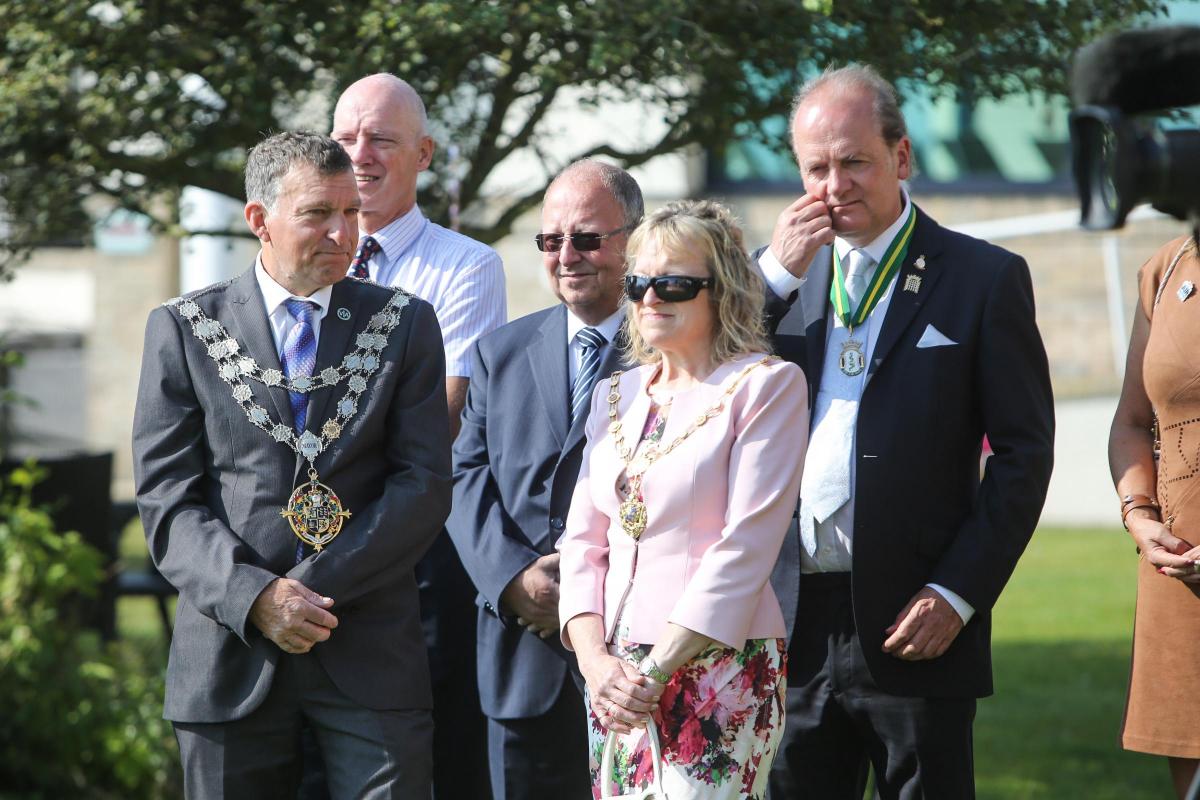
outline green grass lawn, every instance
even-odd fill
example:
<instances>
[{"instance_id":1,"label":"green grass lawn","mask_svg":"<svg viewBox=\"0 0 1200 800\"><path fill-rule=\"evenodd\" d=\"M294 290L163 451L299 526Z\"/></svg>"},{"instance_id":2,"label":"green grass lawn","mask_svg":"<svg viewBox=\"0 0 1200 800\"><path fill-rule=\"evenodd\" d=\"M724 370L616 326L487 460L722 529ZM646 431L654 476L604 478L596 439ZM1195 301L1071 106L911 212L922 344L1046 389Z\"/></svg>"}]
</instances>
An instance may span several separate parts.
<instances>
[{"instance_id":1,"label":"green grass lawn","mask_svg":"<svg viewBox=\"0 0 1200 800\"><path fill-rule=\"evenodd\" d=\"M1172 797L1164 759L1122 751L1117 742L1128 672L1137 562L1133 546L1125 532L1113 530L1038 530L995 611L993 638L997 694L980 702L975 731L976 775L980 800L1146 800ZM156 609L148 599L124 599L118 606L118 623L122 636L134 639L150 652L166 653ZM121 555L127 564L140 565L145 553L136 525L125 537Z\"/></svg>"},{"instance_id":2,"label":"green grass lawn","mask_svg":"<svg viewBox=\"0 0 1200 800\"><path fill-rule=\"evenodd\" d=\"M996 695L980 702L975 731L976 775L980 799L1006 800L1078 798L1124 800L1173 797L1164 759L1120 750L1117 740L1128 677L1137 559L1130 537L1121 530L1065 530L1039 529L995 609L993 643Z\"/></svg>"}]
</instances>

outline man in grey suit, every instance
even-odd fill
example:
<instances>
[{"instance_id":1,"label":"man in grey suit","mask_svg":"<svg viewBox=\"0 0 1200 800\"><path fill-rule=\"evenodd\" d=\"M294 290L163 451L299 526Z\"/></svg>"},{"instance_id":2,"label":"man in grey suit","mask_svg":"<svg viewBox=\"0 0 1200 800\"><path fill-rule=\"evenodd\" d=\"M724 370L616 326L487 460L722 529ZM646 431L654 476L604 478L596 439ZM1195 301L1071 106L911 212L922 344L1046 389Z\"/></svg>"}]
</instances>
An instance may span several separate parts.
<instances>
[{"instance_id":1,"label":"man in grey suit","mask_svg":"<svg viewBox=\"0 0 1200 800\"><path fill-rule=\"evenodd\" d=\"M358 192L347 153L327 136L283 133L266 139L251 151L246 168L246 221L263 246L254 266L239 277L170 302L150 314L133 431L137 497L152 559L180 594L168 668L164 716L176 724L188 797L294 797L300 774L299 731L303 720L311 726L326 760L331 794L340 797L429 797L432 729L429 684L412 569L442 526L450 501L450 463L442 343L431 306L400 291L344 277L357 239Z\"/></svg>"},{"instance_id":2,"label":"man in grey suit","mask_svg":"<svg viewBox=\"0 0 1200 800\"><path fill-rule=\"evenodd\" d=\"M590 797L585 706L571 673L577 671L574 658L559 643L557 538L562 534L582 455L584 423L595 379L621 367L620 306L626 237L644 213L640 188L624 170L600 162L582 161L569 166L547 189L542 212L542 231L536 238L552 287L562 303L512 322L477 341L461 431L454 445L454 510L446 526L480 595L477 642L480 700L488 721L488 748L494 799Z\"/></svg>"}]
</instances>

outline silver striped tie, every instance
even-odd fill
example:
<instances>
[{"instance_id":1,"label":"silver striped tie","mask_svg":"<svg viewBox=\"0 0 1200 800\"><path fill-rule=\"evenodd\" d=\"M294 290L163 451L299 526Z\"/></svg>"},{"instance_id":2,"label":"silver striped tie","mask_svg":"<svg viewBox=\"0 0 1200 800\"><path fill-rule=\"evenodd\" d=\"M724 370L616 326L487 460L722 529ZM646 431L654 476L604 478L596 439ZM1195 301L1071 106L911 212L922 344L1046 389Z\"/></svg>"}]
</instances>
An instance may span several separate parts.
<instances>
[{"instance_id":1,"label":"silver striped tie","mask_svg":"<svg viewBox=\"0 0 1200 800\"><path fill-rule=\"evenodd\" d=\"M571 417L572 425L582 416L586 415L590 401L594 381L599 368L601 349L606 343L605 337L592 327L584 327L575 335L582 348L581 366L572 388L571 403Z\"/></svg>"}]
</instances>

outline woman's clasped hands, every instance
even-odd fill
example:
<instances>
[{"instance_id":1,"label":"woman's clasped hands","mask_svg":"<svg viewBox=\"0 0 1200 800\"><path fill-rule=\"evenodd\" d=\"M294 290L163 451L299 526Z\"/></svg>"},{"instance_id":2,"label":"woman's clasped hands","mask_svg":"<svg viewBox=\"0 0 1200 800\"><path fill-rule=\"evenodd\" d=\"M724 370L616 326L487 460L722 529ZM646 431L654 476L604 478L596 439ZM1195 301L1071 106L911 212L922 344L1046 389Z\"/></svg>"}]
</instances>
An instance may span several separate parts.
<instances>
[{"instance_id":1,"label":"woman's clasped hands","mask_svg":"<svg viewBox=\"0 0 1200 800\"><path fill-rule=\"evenodd\" d=\"M596 652L586 657L579 653L579 665L587 686L591 705L598 718L606 729L622 734L629 733L634 729L646 727L646 718L657 707L666 686L639 673L633 665L606 652Z\"/></svg>"}]
</instances>

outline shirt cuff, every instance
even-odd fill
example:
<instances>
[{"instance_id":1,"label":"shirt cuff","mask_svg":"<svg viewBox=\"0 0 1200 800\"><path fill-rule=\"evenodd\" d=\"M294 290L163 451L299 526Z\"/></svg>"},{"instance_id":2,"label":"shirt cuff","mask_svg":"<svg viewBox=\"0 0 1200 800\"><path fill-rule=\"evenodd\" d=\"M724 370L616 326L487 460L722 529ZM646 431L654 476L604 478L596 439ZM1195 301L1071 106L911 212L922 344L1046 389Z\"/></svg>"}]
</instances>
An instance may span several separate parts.
<instances>
[{"instance_id":1,"label":"shirt cuff","mask_svg":"<svg viewBox=\"0 0 1200 800\"><path fill-rule=\"evenodd\" d=\"M781 299L786 299L803 284L807 276L798 278L786 269L768 247L759 255L758 262L760 269L769 288Z\"/></svg>"},{"instance_id":2,"label":"shirt cuff","mask_svg":"<svg viewBox=\"0 0 1200 800\"><path fill-rule=\"evenodd\" d=\"M962 620L963 624L966 625L974 614L975 609L959 595L951 590L941 585L931 583L926 586L933 589L941 595L946 601L950 603Z\"/></svg>"},{"instance_id":3,"label":"shirt cuff","mask_svg":"<svg viewBox=\"0 0 1200 800\"><path fill-rule=\"evenodd\" d=\"M446 366L446 373L447 377L452 377L471 378L471 362L469 357L457 358L452 358L447 353Z\"/></svg>"}]
</instances>

